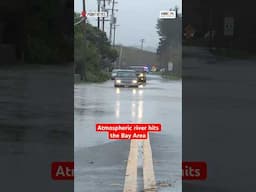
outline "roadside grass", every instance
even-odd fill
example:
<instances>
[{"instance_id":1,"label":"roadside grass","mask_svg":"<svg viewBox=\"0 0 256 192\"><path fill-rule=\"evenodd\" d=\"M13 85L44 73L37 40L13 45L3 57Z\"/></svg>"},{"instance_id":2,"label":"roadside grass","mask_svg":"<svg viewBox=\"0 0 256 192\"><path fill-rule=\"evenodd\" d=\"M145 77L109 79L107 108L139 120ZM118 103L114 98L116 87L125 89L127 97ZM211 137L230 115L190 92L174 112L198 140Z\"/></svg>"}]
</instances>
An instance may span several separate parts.
<instances>
[{"instance_id":1,"label":"roadside grass","mask_svg":"<svg viewBox=\"0 0 256 192\"><path fill-rule=\"evenodd\" d=\"M161 76L165 79L170 80L179 80L183 79L179 76L175 74L168 72L162 72L158 71L156 72L152 72L152 74L160 75Z\"/></svg>"},{"instance_id":2,"label":"roadside grass","mask_svg":"<svg viewBox=\"0 0 256 192\"><path fill-rule=\"evenodd\" d=\"M85 82L92 83L99 83L104 82L110 79L110 75L111 77L110 73L106 72L102 72L102 71L92 73L91 71L87 71L86 74L86 78L85 80L76 82L77 83L87 83Z\"/></svg>"},{"instance_id":3,"label":"roadside grass","mask_svg":"<svg viewBox=\"0 0 256 192\"><path fill-rule=\"evenodd\" d=\"M176 75L171 73L165 72L164 72L160 75L164 78L170 80L181 80L182 79L181 76Z\"/></svg>"}]
</instances>

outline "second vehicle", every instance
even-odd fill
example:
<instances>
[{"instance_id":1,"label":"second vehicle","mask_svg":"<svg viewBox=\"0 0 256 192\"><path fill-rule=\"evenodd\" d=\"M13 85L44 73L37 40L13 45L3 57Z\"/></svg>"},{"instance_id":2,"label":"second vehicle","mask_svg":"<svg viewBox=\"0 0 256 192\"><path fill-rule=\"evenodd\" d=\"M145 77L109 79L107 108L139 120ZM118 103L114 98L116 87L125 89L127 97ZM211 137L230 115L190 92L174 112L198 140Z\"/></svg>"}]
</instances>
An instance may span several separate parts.
<instances>
[{"instance_id":1,"label":"second vehicle","mask_svg":"<svg viewBox=\"0 0 256 192\"><path fill-rule=\"evenodd\" d=\"M146 74L145 67L143 66L130 66L129 68L136 71L136 76L137 74L138 80L139 82L146 83Z\"/></svg>"}]
</instances>

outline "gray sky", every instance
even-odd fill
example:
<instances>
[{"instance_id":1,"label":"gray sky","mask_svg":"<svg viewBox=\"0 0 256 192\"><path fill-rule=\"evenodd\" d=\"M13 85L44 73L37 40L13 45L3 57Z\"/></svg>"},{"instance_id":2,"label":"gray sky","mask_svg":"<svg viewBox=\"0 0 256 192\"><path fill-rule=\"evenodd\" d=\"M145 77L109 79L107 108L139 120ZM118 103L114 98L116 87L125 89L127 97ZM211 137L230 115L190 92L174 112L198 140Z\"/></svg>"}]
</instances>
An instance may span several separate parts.
<instances>
[{"instance_id":1,"label":"gray sky","mask_svg":"<svg viewBox=\"0 0 256 192\"><path fill-rule=\"evenodd\" d=\"M118 26L116 32L116 44L122 44L128 46L140 46L140 39L144 38L145 40L144 45L145 49L148 47L156 49L158 45L158 41L159 37L156 31L156 25L160 10L167 10L176 6L180 7L178 8L180 13L182 9L182 0L115 0L118 2L115 6L119 11L115 13L117 17L117 22ZM86 11L97 11L97 0L86 0ZM76 12L82 12L82 0L74 0L74 8ZM90 23L96 26L97 24L97 18L88 18ZM105 30L109 36L109 22L105 22ZM108 9L108 3L106 3ZM108 2L108 0L105 1Z\"/></svg>"}]
</instances>

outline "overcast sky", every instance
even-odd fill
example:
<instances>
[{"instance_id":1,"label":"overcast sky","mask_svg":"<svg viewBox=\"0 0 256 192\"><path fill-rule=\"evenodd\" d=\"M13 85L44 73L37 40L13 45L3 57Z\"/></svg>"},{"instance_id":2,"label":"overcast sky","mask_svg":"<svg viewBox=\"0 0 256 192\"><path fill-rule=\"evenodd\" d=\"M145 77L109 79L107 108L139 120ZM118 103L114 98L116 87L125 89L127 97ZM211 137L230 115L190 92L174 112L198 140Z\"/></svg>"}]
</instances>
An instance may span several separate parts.
<instances>
[{"instance_id":1,"label":"overcast sky","mask_svg":"<svg viewBox=\"0 0 256 192\"><path fill-rule=\"evenodd\" d=\"M118 3L114 6L119 10L114 14L116 14L118 27L116 33L116 44L121 44L129 46L140 46L140 39L145 39L144 45L145 49L149 47L156 49L158 45L158 41L159 37L156 31L156 25L160 10L167 10L176 6L178 6L180 13L182 9L182 0L116 0ZM86 11L97 11L97 0L86 0ZM74 0L74 7L75 11L80 13L82 10L82 0ZM97 24L97 18L88 18L90 23L96 26ZM105 30L109 36L109 22L105 22ZM106 3L108 9L108 3ZM108 2L108 0L105 1Z\"/></svg>"}]
</instances>

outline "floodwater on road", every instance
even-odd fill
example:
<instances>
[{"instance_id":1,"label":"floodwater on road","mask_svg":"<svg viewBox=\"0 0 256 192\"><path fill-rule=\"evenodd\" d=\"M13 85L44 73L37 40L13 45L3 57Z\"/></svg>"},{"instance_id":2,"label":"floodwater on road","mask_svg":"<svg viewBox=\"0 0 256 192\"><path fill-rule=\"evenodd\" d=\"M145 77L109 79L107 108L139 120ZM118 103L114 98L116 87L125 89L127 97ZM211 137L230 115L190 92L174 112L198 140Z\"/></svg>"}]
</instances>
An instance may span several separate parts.
<instances>
[{"instance_id":1,"label":"floodwater on road","mask_svg":"<svg viewBox=\"0 0 256 192\"><path fill-rule=\"evenodd\" d=\"M76 84L74 93L75 95L75 102L74 106L75 110L74 116L75 128L75 148L88 147L102 144L109 141L106 134L99 133L95 132L95 123L161 123L163 128L162 133L172 135L181 136L181 81L166 81L157 76L148 76L148 83L138 88L114 88L113 81L109 81L99 84L90 83L82 84Z\"/></svg>"},{"instance_id":2,"label":"floodwater on road","mask_svg":"<svg viewBox=\"0 0 256 192\"><path fill-rule=\"evenodd\" d=\"M182 110L181 100L182 92L182 81L171 81L163 79L160 76L148 74L147 79L147 83L137 88L114 88L114 82L110 80L103 83L80 83L75 85L74 94L75 156L76 171L75 188L76 192L81 192L85 189L88 191L101 191L107 192L122 191L123 183L125 172L125 161L127 160L129 152L129 141L121 141L109 140L107 133L99 133L94 130L97 123L161 123L162 127L162 131L158 133L151 133L150 136L155 174L159 192L171 191L176 192L181 192L181 156L182 150L181 146L182 132L182 120L181 122ZM138 179L138 186L141 186L142 180Z\"/></svg>"},{"instance_id":3,"label":"floodwater on road","mask_svg":"<svg viewBox=\"0 0 256 192\"><path fill-rule=\"evenodd\" d=\"M0 69L0 152L0 168L4 180L1 187L10 191L54 191L73 190L73 184L65 182L60 185L52 182L50 173L51 169L51 163L54 161L73 161L73 142L74 138L73 131L73 76L72 72L73 66L65 66L23 65L18 66L6 66Z\"/></svg>"}]
</instances>

